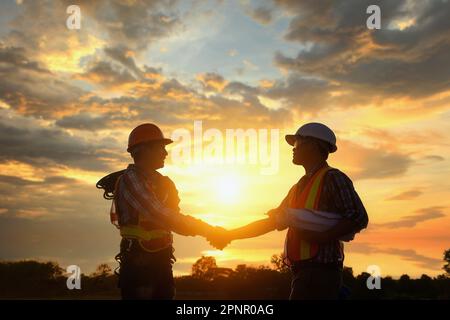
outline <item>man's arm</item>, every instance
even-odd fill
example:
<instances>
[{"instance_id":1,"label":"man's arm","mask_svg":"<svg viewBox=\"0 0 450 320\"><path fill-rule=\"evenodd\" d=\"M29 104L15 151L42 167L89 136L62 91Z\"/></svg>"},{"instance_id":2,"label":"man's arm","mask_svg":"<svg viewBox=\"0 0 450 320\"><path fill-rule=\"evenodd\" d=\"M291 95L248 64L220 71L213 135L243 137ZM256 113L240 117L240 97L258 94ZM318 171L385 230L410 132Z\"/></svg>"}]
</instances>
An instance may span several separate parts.
<instances>
[{"instance_id":1,"label":"man's arm","mask_svg":"<svg viewBox=\"0 0 450 320\"><path fill-rule=\"evenodd\" d=\"M230 240L234 240L250 238L257 237L277 229L279 231L286 229L288 227L285 223L283 216L285 214L284 209L288 207L288 203L293 192L295 192L296 186L295 184L289 191L278 207L268 211L267 213L268 217L251 223L245 226L228 231L228 236Z\"/></svg>"},{"instance_id":2,"label":"man's arm","mask_svg":"<svg viewBox=\"0 0 450 320\"><path fill-rule=\"evenodd\" d=\"M214 232L220 230L198 219L179 213L178 202L174 200L174 207L170 208L162 204L158 199L153 191L147 187L142 177L133 170L123 175L122 181L123 185L121 189L125 200L136 210L145 214L153 224L157 225L164 229L168 229L173 231L182 235L191 236L200 235L206 237L210 236ZM172 193L177 194L175 186L172 182L167 181L166 187L173 188Z\"/></svg>"},{"instance_id":3,"label":"man's arm","mask_svg":"<svg viewBox=\"0 0 450 320\"><path fill-rule=\"evenodd\" d=\"M318 243L324 243L329 242L342 237L350 233L354 232L355 226L355 222L346 218L343 218L334 226L325 232L320 232L305 230L298 229L300 238L311 242Z\"/></svg>"},{"instance_id":4,"label":"man's arm","mask_svg":"<svg viewBox=\"0 0 450 320\"><path fill-rule=\"evenodd\" d=\"M245 226L228 231L228 236L233 240L243 239L257 237L261 235L265 234L276 229L276 226L273 219L269 218L265 218L251 223Z\"/></svg>"}]
</instances>

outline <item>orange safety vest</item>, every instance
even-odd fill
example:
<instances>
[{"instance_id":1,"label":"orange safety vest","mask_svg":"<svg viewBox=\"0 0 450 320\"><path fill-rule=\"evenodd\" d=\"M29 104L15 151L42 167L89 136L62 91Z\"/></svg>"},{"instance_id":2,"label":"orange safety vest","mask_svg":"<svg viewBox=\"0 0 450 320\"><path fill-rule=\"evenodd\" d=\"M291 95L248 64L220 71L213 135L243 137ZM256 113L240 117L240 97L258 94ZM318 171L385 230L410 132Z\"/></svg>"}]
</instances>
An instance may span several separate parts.
<instances>
[{"instance_id":1,"label":"orange safety vest","mask_svg":"<svg viewBox=\"0 0 450 320\"><path fill-rule=\"evenodd\" d=\"M139 214L138 223L136 224L119 225L118 220L118 215L116 201L116 197L114 197L110 213L111 223L120 229L120 235L124 238L136 239L144 250L148 252L158 252L172 245L173 241L173 237L171 231L165 230L155 229L148 219L143 214ZM114 194L116 195L117 187L121 178L120 176L117 180Z\"/></svg>"},{"instance_id":2,"label":"orange safety vest","mask_svg":"<svg viewBox=\"0 0 450 320\"><path fill-rule=\"evenodd\" d=\"M308 209L317 210L323 186L323 179L327 171L333 168L329 167L329 166L325 166L317 171L306 185L301 193L298 191L298 184L295 186L293 192L290 197L289 204L290 208L297 209ZM288 264L292 264L293 262L311 259L317 255L319 247L318 243L312 243L299 238L299 231L292 227L289 227L285 241L284 256L287 260Z\"/></svg>"}]
</instances>

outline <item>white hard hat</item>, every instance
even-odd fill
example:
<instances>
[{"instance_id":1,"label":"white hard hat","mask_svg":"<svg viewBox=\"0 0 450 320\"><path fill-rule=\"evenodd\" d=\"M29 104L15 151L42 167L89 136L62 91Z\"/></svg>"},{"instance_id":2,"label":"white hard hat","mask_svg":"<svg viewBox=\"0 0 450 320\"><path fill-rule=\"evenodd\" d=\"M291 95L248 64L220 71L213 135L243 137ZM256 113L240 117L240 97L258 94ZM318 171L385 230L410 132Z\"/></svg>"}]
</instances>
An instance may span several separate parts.
<instances>
[{"instance_id":1,"label":"white hard hat","mask_svg":"<svg viewBox=\"0 0 450 320\"><path fill-rule=\"evenodd\" d=\"M327 142L330 146L329 152L332 153L337 150L336 141L336 137L334 133L330 128L323 124L319 123L307 123L299 128L294 135L286 135L285 138L288 143L293 146L295 142L298 137L312 137Z\"/></svg>"}]
</instances>

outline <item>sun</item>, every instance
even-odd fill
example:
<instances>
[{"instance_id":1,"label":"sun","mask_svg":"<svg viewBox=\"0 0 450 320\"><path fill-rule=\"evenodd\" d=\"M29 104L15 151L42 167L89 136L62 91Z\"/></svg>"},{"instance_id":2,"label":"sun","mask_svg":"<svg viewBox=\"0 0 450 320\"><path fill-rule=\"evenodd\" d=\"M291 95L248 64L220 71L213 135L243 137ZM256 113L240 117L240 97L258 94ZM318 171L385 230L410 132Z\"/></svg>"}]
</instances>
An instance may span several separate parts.
<instances>
[{"instance_id":1,"label":"sun","mask_svg":"<svg viewBox=\"0 0 450 320\"><path fill-rule=\"evenodd\" d=\"M215 182L216 186L217 186L216 191L216 196L218 201L223 204L236 204L240 199L241 189L242 185L240 177L235 175L229 174L231 175L227 175L219 176Z\"/></svg>"}]
</instances>

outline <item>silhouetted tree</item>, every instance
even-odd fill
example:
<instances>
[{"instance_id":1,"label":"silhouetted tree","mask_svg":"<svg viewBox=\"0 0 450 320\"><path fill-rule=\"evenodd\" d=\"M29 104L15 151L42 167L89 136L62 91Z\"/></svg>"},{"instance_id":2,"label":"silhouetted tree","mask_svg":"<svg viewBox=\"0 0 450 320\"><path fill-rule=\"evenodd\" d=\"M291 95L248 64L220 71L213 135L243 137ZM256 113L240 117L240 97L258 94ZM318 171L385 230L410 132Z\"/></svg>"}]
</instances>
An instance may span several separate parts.
<instances>
[{"instance_id":1,"label":"silhouetted tree","mask_svg":"<svg viewBox=\"0 0 450 320\"><path fill-rule=\"evenodd\" d=\"M447 249L444 253L444 260L446 263L443 267L446 273L446 275L450 277L450 249Z\"/></svg>"},{"instance_id":2,"label":"silhouetted tree","mask_svg":"<svg viewBox=\"0 0 450 320\"><path fill-rule=\"evenodd\" d=\"M108 276L112 274L112 269L108 264L104 263L98 265L95 272L91 275L95 277L100 276L104 277Z\"/></svg>"},{"instance_id":3,"label":"silhouetted tree","mask_svg":"<svg viewBox=\"0 0 450 320\"><path fill-rule=\"evenodd\" d=\"M207 257L203 256L195 262L192 267L192 276L195 278L208 280L212 280L214 275L214 269L217 268L217 264L215 259L214 257L206 256Z\"/></svg>"},{"instance_id":4,"label":"silhouetted tree","mask_svg":"<svg viewBox=\"0 0 450 320\"><path fill-rule=\"evenodd\" d=\"M202 257L196 261L192 267L192 275L176 277L177 298L186 299L287 299L289 295L291 278L290 272L281 261L281 255L273 255L272 260L272 267L262 266L254 267L241 264L234 269L218 267L214 257ZM66 284L67 276L56 262L21 261L8 262L0 261L0 298L52 298L93 299L120 298L117 286L117 279L108 264L100 264L94 272L87 276L82 274L82 290L68 290ZM352 268L344 267L343 276L348 298L353 299L450 299L450 278L448 274L449 254L447 249L444 254L447 274L442 274L434 278L424 274L420 278L412 279L406 274L395 280L388 276L381 279L381 290L369 290L366 282L370 274L364 272L354 277Z\"/></svg>"},{"instance_id":5,"label":"silhouetted tree","mask_svg":"<svg viewBox=\"0 0 450 320\"><path fill-rule=\"evenodd\" d=\"M283 254L273 254L271 258L271 263L275 270L282 273L288 273L290 270L287 264L285 263L284 262Z\"/></svg>"}]
</instances>

